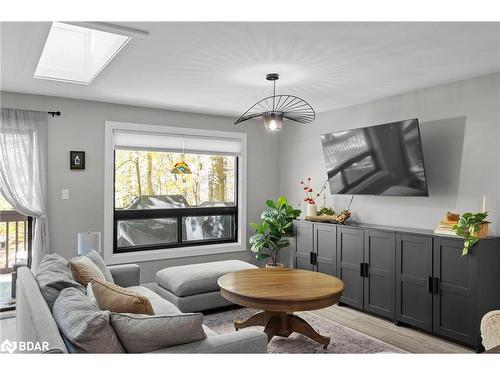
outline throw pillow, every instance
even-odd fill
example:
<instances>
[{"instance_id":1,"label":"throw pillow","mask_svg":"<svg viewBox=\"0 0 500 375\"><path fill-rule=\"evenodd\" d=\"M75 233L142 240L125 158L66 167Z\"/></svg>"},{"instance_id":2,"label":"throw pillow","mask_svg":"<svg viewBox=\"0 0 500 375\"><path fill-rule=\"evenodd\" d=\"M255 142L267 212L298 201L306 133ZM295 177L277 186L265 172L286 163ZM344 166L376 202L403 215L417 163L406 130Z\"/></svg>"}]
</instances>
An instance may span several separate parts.
<instances>
[{"instance_id":1,"label":"throw pillow","mask_svg":"<svg viewBox=\"0 0 500 375\"><path fill-rule=\"evenodd\" d=\"M83 286L76 282L72 277L67 260L57 254L47 254L42 260L37 273L36 278L41 292L50 309L52 310L54 304L61 290L66 288L73 287L83 292L84 290Z\"/></svg>"},{"instance_id":2,"label":"throw pillow","mask_svg":"<svg viewBox=\"0 0 500 375\"><path fill-rule=\"evenodd\" d=\"M100 310L84 293L75 288L68 288L61 291L57 299L54 304L53 312L53 316L64 338L70 344L66 346L70 352L83 353L123 353L125 351L109 321L109 312Z\"/></svg>"},{"instance_id":3,"label":"throw pillow","mask_svg":"<svg viewBox=\"0 0 500 375\"><path fill-rule=\"evenodd\" d=\"M110 320L115 331L126 350L130 353L145 353L172 346L184 344L205 339L206 335L202 327L203 315L199 313L191 313L171 315L159 315L153 316L133 314L125 314L111 313Z\"/></svg>"},{"instance_id":4,"label":"throw pillow","mask_svg":"<svg viewBox=\"0 0 500 375\"><path fill-rule=\"evenodd\" d=\"M69 266L74 280L84 286L88 284L92 278L96 280L106 281L104 276L95 263L88 257L83 256L69 261Z\"/></svg>"},{"instance_id":5,"label":"throw pillow","mask_svg":"<svg viewBox=\"0 0 500 375\"><path fill-rule=\"evenodd\" d=\"M92 279L91 282L92 291L99 307L103 310L108 310L112 312L123 313L132 313L139 314L154 315L154 310L149 300L142 295L136 292L108 282Z\"/></svg>"},{"instance_id":6,"label":"throw pillow","mask_svg":"<svg viewBox=\"0 0 500 375\"><path fill-rule=\"evenodd\" d=\"M111 273L108 268L104 261L97 251L93 250L88 253L85 256L93 261L102 273L104 276L106 281L114 284L114 280Z\"/></svg>"}]
</instances>

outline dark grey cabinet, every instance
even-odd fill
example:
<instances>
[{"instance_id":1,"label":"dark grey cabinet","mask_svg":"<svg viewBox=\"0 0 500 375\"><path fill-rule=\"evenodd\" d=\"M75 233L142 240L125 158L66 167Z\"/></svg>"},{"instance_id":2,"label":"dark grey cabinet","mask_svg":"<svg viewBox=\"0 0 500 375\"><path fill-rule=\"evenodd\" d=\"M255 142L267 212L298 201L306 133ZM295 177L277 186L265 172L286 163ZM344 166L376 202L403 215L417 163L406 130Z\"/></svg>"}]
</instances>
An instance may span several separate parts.
<instances>
[{"instance_id":1,"label":"dark grey cabinet","mask_svg":"<svg viewBox=\"0 0 500 375\"><path fill-rule=\"evenodd\" d=\"M311 222L301 221L296 221L294 224L294 231L296 244L296 248L294 260L294 264L295 268L299 269L310 270L314 270L314 266L312 261L313 243L313 225Z\"/></svg>"},{"instance_id":2,"label":"dark grey cabinet","mask_svg":"<svg viewBox=\"0 0 500 375\"><path fill-rule=\"evenodd\" d=\"M297 221L294 226L294 230L296 239L296 248L294 264L296 269L301 269L321 272L335 276L336 274L336 227L331 225Z\"/></svg>"},{"instance_id":3,"label":"dark grey cabinet","mask_svg":"<svg viewBox=\"0 0 500 375\"><path fill-rule=\"evenodd\" d=\"M337 232L337 228L334 226L326 224L313 224L313 252L315 253L313 262L315 263L315 271L325 273L333 276L337 275L336 251L337 243L336 245Z\"/></svg>"},{"instance_id":4,"label":"dark grey cabinet","mask_svg":"<svg viewBox=\"0 0 500 375\"><path fill-rule=\"evenodd\" d=\"M298 220L294 226L296 238L295 267L330 274L343 280L345 287L340 301L344 304L462 343L481 350L480 320L488 311L500 309L500 237L492 237L482 240L470 250L468 255L462 256L462 239L440 236L426 230L368 225L343 225L315 223Z\"/></svg>"},{"instance_id":5,"label":"dark grey cabinet","mask_svg":"<svg viewBox=\"0 0 500 375\"><path fill-rule=\"evenodd\" d=\"M364 251L364 257L363 300L364 310L392 319L395 319L395 256L396 234L393 232L368 229L365 230Z\"/></svg>"},{"instance_id":6,"label":"dark grey cabinet","mask_svg":"<svg viewBox=\"0 0 500 375\"><path fill-rule=\"evenodd\" d=\"M342 227L337 227L337 275L344 283L345 288L342 294L340 301L351 306L363 309L363 282L362 265L364 258L363 243L364 245L364 230L356 228Z\"/></svg>"},{"instance_id":7,"label":"dark grey cabinet","mask_svg":"<svg viewBox=\"0 0 500 375\"><path fill-rule=\"evenodd\" d=\"M433 291L433 332L440 335L451 338L470 345L474 345L477 332L476 326L480 326L475 312L477 283L476 267L477 255L472 252L467 256L462 256L462 241L458 240L438 238L434 242L433 273L434 280Z\"/></svg>"},{"instance_id":8,"label":"dark grey cabinet","mask_svg":"<svg viewBox=\"0 0 500 375\"><path fill-rule=\"evenodd\" d=\"M433 295L431 292L433 268L432 270L433 258L433 237L425 236L406 234L396 234L396 273L395 277L396 281L395 285L396 293L396 321L402 322L432 333L432 313Z\"/></svg>"}]
</instances>

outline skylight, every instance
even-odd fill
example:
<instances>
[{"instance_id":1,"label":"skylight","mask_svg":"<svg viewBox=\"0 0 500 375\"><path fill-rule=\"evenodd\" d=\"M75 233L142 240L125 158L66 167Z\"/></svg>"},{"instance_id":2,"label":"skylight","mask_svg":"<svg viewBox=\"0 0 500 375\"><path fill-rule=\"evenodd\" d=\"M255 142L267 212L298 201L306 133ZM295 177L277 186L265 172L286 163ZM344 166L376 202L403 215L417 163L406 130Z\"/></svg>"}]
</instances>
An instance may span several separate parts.
<instances>
[{"instance_id":1,"label":"skylight","mask_svg":"<svg viewBox=\"0 0 500 375\"><path fill-rule=\"evenodd\" d=\"M35 78L61 81L80 84L89 84L126 44L130 40L130 36L122 35L59 22L53 22L34 75Z\"/></svg>"}]
</instances>

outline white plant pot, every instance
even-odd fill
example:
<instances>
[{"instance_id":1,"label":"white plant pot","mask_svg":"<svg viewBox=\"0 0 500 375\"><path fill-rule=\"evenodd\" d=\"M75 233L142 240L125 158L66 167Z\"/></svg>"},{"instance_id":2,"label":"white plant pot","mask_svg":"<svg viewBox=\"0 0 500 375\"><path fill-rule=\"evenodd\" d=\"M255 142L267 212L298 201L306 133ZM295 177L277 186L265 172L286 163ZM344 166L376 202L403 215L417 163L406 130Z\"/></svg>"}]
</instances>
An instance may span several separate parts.
<instances>
[{"instance_id":1,"label":"white plant pot","mask_svg":"<svg viewBox=\"0 0 500 375\"><path fill-rule=\"evenodd\" d=\"M308 204L307 207L307 215L305 216L316 216L317 214L317 206L314 204Z\"/></svg>"}]
</instances>

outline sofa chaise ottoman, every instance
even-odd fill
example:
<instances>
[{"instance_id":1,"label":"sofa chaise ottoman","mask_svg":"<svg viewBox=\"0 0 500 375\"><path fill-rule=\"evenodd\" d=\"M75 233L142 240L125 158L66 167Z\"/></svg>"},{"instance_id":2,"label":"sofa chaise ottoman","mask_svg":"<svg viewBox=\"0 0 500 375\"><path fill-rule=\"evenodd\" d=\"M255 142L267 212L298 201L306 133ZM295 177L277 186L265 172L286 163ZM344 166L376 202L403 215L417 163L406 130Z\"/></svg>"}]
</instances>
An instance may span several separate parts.
<instances>
[{"instance_id":1,"label":"sofa chaise ottoman","mask_svg":"<svg viewBox=\"0 0 500 375\"><path fill-rule=\"evenodd\" d=\"M254 265L240 260L227 260L214 262L169 267L157 272L156 277L157 282L156 291L160 296L174 304L183 312L197 312L232 305L232 303L221 296L219 287L217 283L218 278L228 273L244 270L259 268Z\"/></svg>"}]
</instances>

